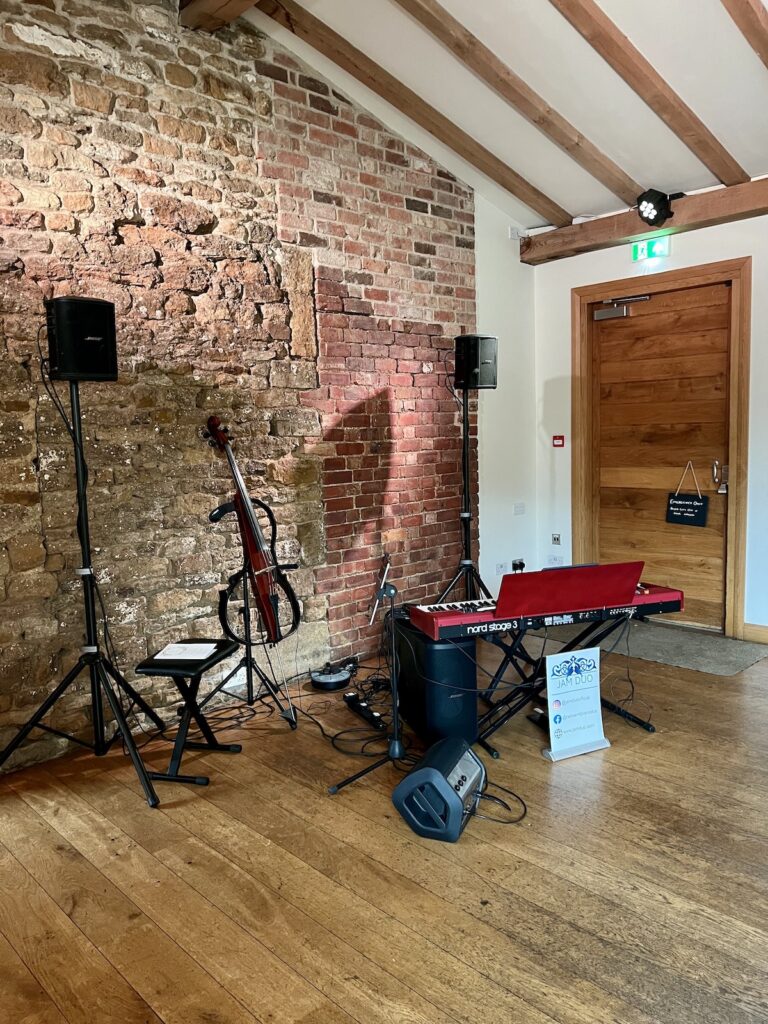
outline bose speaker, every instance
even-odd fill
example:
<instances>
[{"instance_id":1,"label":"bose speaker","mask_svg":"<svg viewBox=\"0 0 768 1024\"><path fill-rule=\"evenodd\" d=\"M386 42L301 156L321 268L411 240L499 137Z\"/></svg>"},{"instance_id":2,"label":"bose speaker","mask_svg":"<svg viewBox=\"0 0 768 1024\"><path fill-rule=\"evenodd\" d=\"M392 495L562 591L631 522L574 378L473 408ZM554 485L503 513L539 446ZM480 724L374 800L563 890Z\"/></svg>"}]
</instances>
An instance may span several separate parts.
<instances>
[{"instance_id":1,"label":"bose speaker","mask_svg":"<svg viewBox=\"0 0 768 1024\"><path fill-rule=\"evenodd\" d=\"M495 389L497 385L497 341L495 337L475 335L461 335L455 338L455 389L460 390L483 389Z\"/></svg>"},{"instance_id":2,"label":"bose speaker","mask_svg":"<svg viewBox=\"0 0 768 1024\"><path fill-rule=\"evenodd\" d=\"M402 717L422 740L429 743L445 738L458 738L470 744L476 742L478 731L478 702L475 654L476 638L464 638L448 641L434 641L410 624L405 616L398 615L396 634L396 654L398 662L399 706Z\"/></svg>"},{"instance_id":3,"label":"bose speaker","mask_svg":"<svg viewBox=\"0 0 768 1024\"><path fill-rule=\"evenodd\" d=\"M391 799L395 807L412 830L421 837L456 843L471 817L475 813L486 783L486 771L482 762L462 739L445 739L432 746L418 763L395 788Z\"/></svg>"},{"instance_id":4,"label":"bose speaker","mask_svg":"<svg viewBox=\"0 0 768 1024\"><path fill-rule=\"evenodd\" d=\"M115 306L106 300L71 296L64 296L45 302L49 351L49 374L51 379L71 381L114 381L118 379L116 340Z\"/></svg>"}]
</instances>

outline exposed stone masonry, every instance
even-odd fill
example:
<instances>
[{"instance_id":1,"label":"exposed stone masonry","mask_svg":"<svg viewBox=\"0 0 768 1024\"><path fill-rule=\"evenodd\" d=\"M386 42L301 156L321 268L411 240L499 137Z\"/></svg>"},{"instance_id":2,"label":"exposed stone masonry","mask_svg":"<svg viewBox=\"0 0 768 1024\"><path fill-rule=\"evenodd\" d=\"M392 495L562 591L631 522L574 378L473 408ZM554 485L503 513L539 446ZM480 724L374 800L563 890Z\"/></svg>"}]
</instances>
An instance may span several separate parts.
<instances>
[{"instance_id":1,"label":"exposed stone masonry","mask_svg":"<svg viewBox=\"0 0 768 1024\"><path fill-rule=\"evenodd\" d=\"M36 342L45 297L76 293L114 301L118 316L119 383L81 385L94 561L106 597L121 665L128 669L149 651L183 635L217 635L216 589L239 562L233 527L208 525L207 513L233 490L226 466L199 438L199 428L213 411L232 426L238 458L253 492L273 504L279 523L280 554L302 565L291 577L305 610L294 663L300 668L375 642L362 628L372 572L384 547L392 553L407 596L424 596L458 556L458 436L453 401L444 386L444 359L454 334L474 326L472 194L242 20L213 37L180 29L174 0L0 0L0 417L0 745L76 659L83 636L71 442L41 384ZM59 704L53 725L80 730L88 695L85 680L74 698ZM48 735L25 747L22 760L50 755L62 744ZM169 695L154 683L139 686L160 707Z\"/></svg>"}]
</instances>

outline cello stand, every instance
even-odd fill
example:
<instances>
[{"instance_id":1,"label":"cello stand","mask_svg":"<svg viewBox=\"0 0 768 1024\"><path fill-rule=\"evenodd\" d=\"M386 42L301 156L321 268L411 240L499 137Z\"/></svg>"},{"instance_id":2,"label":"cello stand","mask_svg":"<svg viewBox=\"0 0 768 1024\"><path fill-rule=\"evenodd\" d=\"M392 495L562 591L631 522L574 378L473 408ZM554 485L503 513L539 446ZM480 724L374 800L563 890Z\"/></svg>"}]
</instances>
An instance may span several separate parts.
<instances>
[{"instance_id":1,"label":"cello stand","mask_svg":"<svg viewBox=\"0 0 768 1024\"><path fill-rule=\"evenodd\" d=\"M395 612L395 599L398 589L391 583L385 581L375 595L377 604L386 598L389 602L389 610L387 616L389 618L391 647L390 652L390 676L392 703L392 728L388 738L387 753L382 757L355 774L328 788L329 794L334 795L344 788L383 766L390 763L395 764L404 760L406 752L401 736L398 689L398 665L396 651L396 638L395 631L397 627Z\"/></svg>"},{"instance_id":2,"label":"cello stand","mask_svg":"<svg viewBox=\"0 0 768 1024\"><path fill-rule=\"evenodd\" d=\"M243 637L234 637L243 649L243 655L238 663L214 688L198 705L202 709L217 693L221 692L242 701L252 708L257 702L265 703L271 699L277 708L280 716L286 720L292 730L296 730L298 724L296 712L287 689L282 700L278 685L270 678L253 657L253 645L251 623L251 601L248 583L248 567L244 566L242 570L229 579L230 590L221 592L219 611L220 620L225 629L225 633L229 632L226 616L227 596L240 579L243 584L243 605L240 614L243 620ZM244 697L225 688L228 683L244 668L246 677ZM254 685L254 676L258 679L258 689ZM285 566L281 568L289 569L294 566Z\"/></svg>"}]
</instances>

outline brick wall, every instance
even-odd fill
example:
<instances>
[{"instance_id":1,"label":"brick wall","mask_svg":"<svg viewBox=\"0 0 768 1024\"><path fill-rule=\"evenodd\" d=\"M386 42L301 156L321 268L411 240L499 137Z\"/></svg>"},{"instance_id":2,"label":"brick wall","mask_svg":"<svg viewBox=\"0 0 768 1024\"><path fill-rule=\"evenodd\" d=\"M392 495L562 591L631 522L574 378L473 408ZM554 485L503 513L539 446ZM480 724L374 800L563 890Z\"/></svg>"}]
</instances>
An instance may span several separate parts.
<instances>
[{"instance_id":1,"label":"brick wall","mask_svg":"<svg viewBox=\"0 0 768 1024\"><path fill-rule=\"evenodd\" d=\"M301 403L321 414L322 441L312 447L322 458L322 487L325 513L326 565L316 573L316 593L327 600L333 656L371 651L379 640L380 624L367 628L369 599L384 550L392 556L393 576L403 601L434 597L454 571L460 556L458 517L461 494L461 466L456 403L445 385L445 364L456 334L474 330L474 219L472 194L459 182L328 84L307 73L291 55L274 53L274 127L258 133L266 172L277 180L278 236L283 242L313 247L317 276L316 301L319 345L319 390L301 396Z\"/></svg>"},{"instance_id":2,"label":"brick wall","mask_svg":"<svg viewBox=\"0 0 768 1024\"><path fill-rule=\"evenodd\" d=\"M198 427L212 411L232 424L249 487L276 507L282 555L303 565L292 577L305 611L296 658L299 668L375 642L362 625L374 568L383 549L391 552L406 597L431 593L458 559L459 445L455 406L444 386L444 360L454 334L474 326L472 196L459 183L242 21L213 37L179 29L174 0L3 0L5 21L0 42L0 408L4 427L0 459L0 745L76 658L82 631L71 444L40 384L36 339L44 297L74 293L108 298L118 310L120 382L82 385L94 557L113 618L113 633L125 668L168 639L219 632L213 612L218 585L239 559L233 530L207 525L207 512L232 490L226 469L199 439ZM88 702L84 686L56 710L58 727L80 729ZM51 755L61 744L47 736L25 750L23 759ZM151 700L161 706L168 693L151 686Z\"/></svg>"}]
</instances>

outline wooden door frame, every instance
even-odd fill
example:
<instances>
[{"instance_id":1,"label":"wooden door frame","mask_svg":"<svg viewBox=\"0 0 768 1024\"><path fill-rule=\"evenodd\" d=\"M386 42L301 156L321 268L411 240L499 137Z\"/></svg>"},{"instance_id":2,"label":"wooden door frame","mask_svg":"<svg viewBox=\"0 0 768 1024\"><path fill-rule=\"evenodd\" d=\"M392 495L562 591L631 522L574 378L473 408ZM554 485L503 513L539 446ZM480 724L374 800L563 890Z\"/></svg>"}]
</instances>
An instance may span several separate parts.
<instances>
[{"instance_id":1,"label":"wooden door frame","mask_svg":"<svg viewBox=\"0 0 768 1024\"><path fill-rule=\"evenodd\" d=\"M600 485L592 426L594 411L599 398L594 363L592 322L589 312L590 305L612 296L651 294L697 286L730 283L732 290L731 305L729 385L729 464L731 468L726 539L725 636L744 638L744 625L749 379L752 257L737 259L648 275L610 281L572 289L572 403L571 422L572 444L572 557L574 564L596 560L598 555L599 503Z\"/></svg>"}]
</instances>

